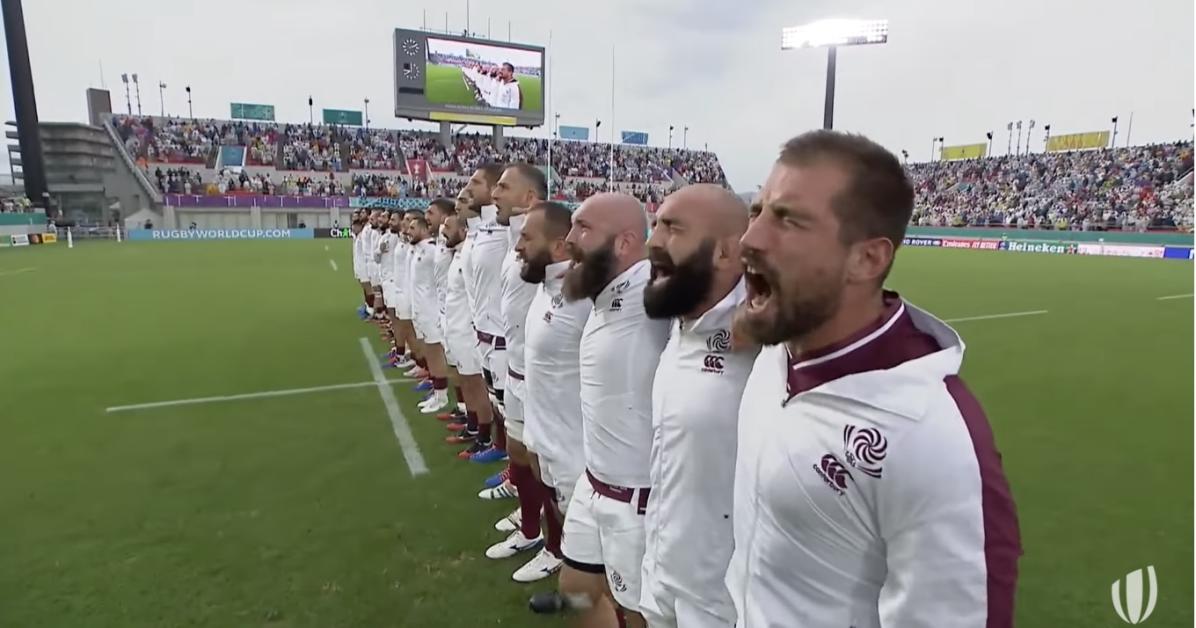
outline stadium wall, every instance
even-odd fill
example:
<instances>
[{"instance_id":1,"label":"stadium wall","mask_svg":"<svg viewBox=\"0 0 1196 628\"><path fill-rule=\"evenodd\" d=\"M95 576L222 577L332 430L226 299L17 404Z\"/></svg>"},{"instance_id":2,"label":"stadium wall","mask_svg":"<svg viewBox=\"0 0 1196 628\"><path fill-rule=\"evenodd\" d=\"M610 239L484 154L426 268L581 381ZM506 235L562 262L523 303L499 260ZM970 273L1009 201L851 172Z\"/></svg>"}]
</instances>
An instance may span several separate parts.
<instances>
[{"instance_id":1,"label":"stadium wall","mask_svg":"<svg viewBox=\"0 0 1196 628\"><path fill-rule=\"evenodd\" d=\"M1111 231L1067 231L991 228L928 227L915 226L907 229L907 236L913 237L934 238L1016 239L1053 241L1122 243L1128 244L1194 246L1192 233Z\"/></svg>"}]
</instances>

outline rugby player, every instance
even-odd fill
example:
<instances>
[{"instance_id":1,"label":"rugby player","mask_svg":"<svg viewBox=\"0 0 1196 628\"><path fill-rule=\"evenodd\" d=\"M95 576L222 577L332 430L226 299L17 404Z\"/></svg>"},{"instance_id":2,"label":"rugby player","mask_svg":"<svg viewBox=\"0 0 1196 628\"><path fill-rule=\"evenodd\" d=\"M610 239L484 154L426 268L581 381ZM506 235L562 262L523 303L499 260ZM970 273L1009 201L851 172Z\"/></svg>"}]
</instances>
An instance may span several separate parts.
<instances>
[{"instance_id":1,"label":"rugby player","mask_svg":"<svg viewBox=\"0 0 1196 628\"><path fill-rule=\"evenodd\" d=\"M464 260L464 270L468 281L471 311L484 376L494 407L493 422L483 422L480 415L478 434L472 445L460 454L461 458L481 462L494 462L506 459L506 437L502 422L501 408L507 373L506 348L501 311L501 271L503 260L508 250L507 233L508 228L497 224L497 208L493 203L491 194L503 171L502 164L491 163L480 166L473 174L465 187L472 204L464 216L480 218L476 228L470 227L473 237L472 245Z\"/></svg>"},{"instance_id":2,"label":"rugby player","mask_svg":"<svg viewBox=\"0 0 1196 628\"><path fill-rule=\"evenodd\" d=\"M564 279L563 294L568 301L593 300L593 309L583 331L580 348L581 399L586 470L574 489L564 525L563 549L565 565L560 575L560 592L577 607L590 607L578 620L585 626L610 625L615 620L603 600L608 593L621 608L628 626L639 627L645 625L639 613L641 567L645 543L643 518L650 492L650 451L652 443L652 380L669 331L668 321L648 319L644 312L643 293L651 272L645 249L647 217L636 198L623 194L605 193L588 198L575 213L567 241L573 262Z\"/></svg>"},{"instance_id":3,"label":"rugby player","mask_svg":"<svg viewBox=\"0 0 1196 628\"><path fill-rule=\"evenodd\" d=\"M913 211L913 189L898 159L884 148L859 135L814 130L786 142L752 210L751 222L741 241L748 297L735 323L742 333L764 345L747 382L740 411L733 522L735 546L726 581L742 627L789 626L945 626L971 628L1011 627L1020 543L1014 504L989 425L979 405L958 376L965 345L949 326L882 287Z\"/></svg>"},{"instance_id":4,"label":"rugby player","mask_svg":"<svg viewBox=\"0 0 1196 628\"><path fill-rule=\"evenodd\" d=\"M395 326L397 319L395 313L395 304L397 297L395 290L393 256L398 247L401 236L398 232L399 222L399 214L395 212L385 212L384 217L384 228L379 247L380 253L379 273L381 293L380 307L384 309L384 314L387 320L385 338L391 345L391 349L387 356L387 361L396 361L401 354L395 333Z\"/></svg>"},{"instance_id":5,"label":"rugby player","mask_svg":"<svg viewBox=\"0 0 1196 628\"><path fill-rule=\"evenodd\" d=\"M456 408L451 412L442 413L436 416L440 420L449 422L449 430L458 431L464 427L467 418L463 392L460 387L460 378L452 380L457 389L456 390L458 403ZM447 311L447 295L448 283L450 275L445 275L444 286L446 301L445 312L442 316L446 338L445 351L447 360L453 373L456 373L456 364L447 341L448 336ZM454 200L453 214L457 215L464 211L466 212L471 204L466 191L463 187ZM457 249L447 246L447 240L444 236L444 227L442 223L441 232L441 237L450 260L450 268L452 259L459 256ZM471 247L471 238L466 234L466 240L459 248L466 249Z\"/></svg>"},{"instance_id":6,"label":"rugby player","mask_svg":"<svg viewBox=\"0 0 1196 628\"><path fill-rule=\"evenodd\" d=\"M454 386L456 403L461 407L460 419L465 419L463 397L455 367L455 363L449 358L445 323L448 271L453 258L454 250L448 247L443 232L444 222L447 217L456 213L455 201L441 198L430 204L425 214L435 241L436 247L434 266L434 282L436 297L436 323L439 327L442 339L439 349L445 364L449 383ZM454 412L444 418L452 420Z\"/></svg>"},{"instance_id":7,"label":"rugby player","mask_svg":"<svg viewBox=\"0 0 1196 628\"><path fill-rule=\"evenodd\" d=\"M458 203L457 213L445 217L443 228L446 246L454 251L446 282L445 313L445 333L447 355L452 361L457 371L466 409L466 421L464 425L449 424L450 429L457 429L458 433L447 437L446 441L452 444L470 443L478 437L481 424L491 425L493 418L492 409L482 372L480 354L477 350L478 341L473 326L469 295L469 282L465 272L465 261L473 244L467 226L472 221L475 226L480 219L466 217L467 208Z\"/></svg>"},{"instance_id":8,"label":"rugby player","mask_svg":"<svg viewBox=\"0 0 1196 628\"><path fill-rule=\"evenodd\" d=\"M364 320L369 318L372 314L373 297L368 288L368 281L366 277L366 262L363 248L365 243L363 235L366 224L359 210L355 210L352 215L350 230L352 238L351 251L353 274L362 291L363 301L358 310L359 317Z\"/></svg>"},{"instance_id":9,"label":"rugby player","mask_svg":"<svg viewBox=\"0 0 1196 628\"><path fill-rule=\"evenodd\" d=\"M741 393L759 349L733 351L730 343L733 316L745 297L739 241L748 225L748 207L730 191L718 185L701 184L684 187L665 198L656 215L656 226L647 244L652 276L644 291L644 308L649 318L669 320L673 329L655 374L652 397L651 499L645 516L646 548L643 563L640 608L651 628L734 628L736 615L724 581L733 546L732 522L735 446Z\"/></svg>"},{"instance_id":10,"label":"rugby player","mask_svg":"<svg viewBox=\"0 0 1196 628\"><path fill-rule=\"evenodd\" d=\"M579 347L583 330L592 310L592 303L584 298L568 303L560 293L571 259L565 240L572 226L569 208L556 202L536 203L526 216L516 249L520 259L520 276L523 281L538 285L526 318L524 357L526 383L524 440L536 477L543 485L542 491L545 546L537 555L514 573L513 579L520 582L536 581L559 570L564 557L561 546L563 516L584 466Z\"/></svg>"},{"instance_id":11,"label":"rugby player","mask_svg":"<svg viewBox=\"0 0 1196 628\"><path fill-rule=\"evenodd\" d=\"M547 197L547 180L541 169L529 164L514 164L506 167L493 190L493 200L497 208L496 219L498 224L507 227L508 249L501 265L500 292L500 313L506 345L507 379L502 404L502 413L506 432L510 482L517 490L520 507L520 528L511 532L506 539L486 549L486 556L493 559L504 559L542 544L540 513L544 504L542 485L533 472L528 452L523 443L524 403L526 396L524 358L524 332L528 309L536 292L536 285L522 280L521 266L516 248L528 208ZM499 491L502 487L490 490Z\"/></svg>"},{"instance_id":12,"label":"rugby player","mask_svg":"<svg viewBox=\"0 0 1196 628\"><path fill-rule=\"evenodd\" d=\"M394 255L396 281L398 302L396 306L396 313L399 320L399 335L410 351L411 357L410 361L396 364L400 368L410 365L409 370L403 374L421 381L428 377L427 366L422 345L414 327L412 301L414 294L411 263L414 248L410 241L412 219L423 214L417 210L406 210L401 221L401 229L404 236L400 245Z\"/></svg>"},{"instance_id":13,"label":"rugby player","mask_svg":"<svg viewBox=\"0 0 1196 628\"><path fill-rule=\"evenodd\" d=\"M431 393L428 398L419 408L423 414L436 414L449 403L447 387L447 367L441 345L443 338L439 323L439 309L436 292L436 262L437 246L432 236L431 225L424 214L416 214L409 219L409 231L412 248L411 261L413 322L417 336L420 340L420 347L431 381ZM452 204L445 200L433 201L432 207L437 203Z\"/></svg>"}]
</instances>

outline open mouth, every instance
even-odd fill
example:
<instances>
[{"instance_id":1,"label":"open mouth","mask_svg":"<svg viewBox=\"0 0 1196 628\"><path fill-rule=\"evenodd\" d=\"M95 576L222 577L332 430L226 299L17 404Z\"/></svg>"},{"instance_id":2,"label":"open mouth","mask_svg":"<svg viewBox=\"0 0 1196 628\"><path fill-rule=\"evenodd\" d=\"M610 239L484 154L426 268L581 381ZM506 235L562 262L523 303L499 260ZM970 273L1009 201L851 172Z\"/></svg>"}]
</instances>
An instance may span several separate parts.
<instances>
[{"instance_id":1,"label":"open mouth","mask_svg":"<svg viewBox=\"0 0 1196 628\"><path fill-rule=\"evenodd\" d=\"M660 280L668 279L673 274L674 269L671 265L654 263L650 266L650 283L654 283Z\"/></svg>"},{"instance_id":2,"label":"open mouth","mask_svg":"<svg viewBox=\"0 0 1196 628\"><path fill-rule=\"evenodd\" d=\"M757 313L767 308L771 302L773 294L772 285L763 273L757 267L749 264L745 269L745 283L747 290L747 304L749 312Z\"/></svg>"}]
</instances>

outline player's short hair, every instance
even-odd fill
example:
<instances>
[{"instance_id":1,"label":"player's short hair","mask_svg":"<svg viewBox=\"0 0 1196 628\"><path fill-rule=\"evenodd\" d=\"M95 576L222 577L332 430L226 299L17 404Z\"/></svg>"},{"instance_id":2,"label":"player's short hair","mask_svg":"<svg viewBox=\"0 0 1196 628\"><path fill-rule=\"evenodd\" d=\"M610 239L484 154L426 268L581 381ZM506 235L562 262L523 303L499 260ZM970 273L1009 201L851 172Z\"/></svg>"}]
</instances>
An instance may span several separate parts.
<instances>
[{"instance_id":1,"label":"player's short hair","mask_svg":"<svg viewBox=\"0 0 1196 628\"><path fill-rule=\"evenodd\" d=\"M535 194L537 199L543 200L547 199L548 194L547 185L547 179L543 171L539 168L531 164L521 162L508 165L504 171L514 171L522 178L530 184Z\"/></svg>"},{"instance_id":2,"label":"player's short hair","mask_svg":"<svg viewBox=\"0 0 1196 628\"><path fill-rule=\"evenodd\" d=\"M418 213L411 218L413 223L426 229L430 226L426 217L423 213Z\"/></svg>"},{"instance_id":3,"label":"player's short hair","mask_svg":"<svg viewBox=\"0 0 1196 628\"><path fill-rule=\"evenodd\" d=\"M456 213L455 201L445 198L436 198L429 205L429 210L431 207L435 207L443 214L448 215L452 215Z\"/></svg>"},{"instance_id":4,"label":"player's short hair","mask_svg":"<svg viewBox=\"0 0 1196 628\"><path fill-rule=\"evenodd\" d=\"M505 62L501 65L505 68L509 70L513 73L515 69L513 65L509 62Z\"/></svg>"},{"instance_id":5,"label":"player's short hair","mask_svg":"<svg viewBox=\"0 0 1196 628\"><path fill-rule=\"evenodd\" d=\"M489 186L493 187L498 181L504 169L504 165L497 162L488 162L477 167L476 171L481 171Z\"/></svg>"},{"instance_id":6,"label":"player's short hair","mask_svg":"<svg viewBox=\"0 0 1196 628\"><path fill-rule=\"evenodd\" d=\"M777 162L790 166L802 166L829 161L844 168L849 173L849 181L845 189L832 200L832 207L841 223L840 238L844 243L853 243L865 239L881 237L890 240L895 250L901 244L913 210L914 192L905 170L896 156L880 145L862 135L825 130L815 130L797 136L784 143Z\"/></svg>"},{"instance_id":7,"label":"player's short hair","mask_svg":"<svg viewBox=\"0 0 1196 628\"><path fill-rule=\"evenodd\" d=\"M529 213L534 212L544 212L544 231L546 236L551 239L564 239L572 228L571 210L564 204L552 201L539 201L529 209Z\"/></svg>"},{"instance_id":8,"label":"player's short hair","mask_svg":"<svg viewBox=\"0 0 1196 628\"><path fill-rule=\"evenodd\" d=\"M404 211L404 216L409 218L412 217L423 217L424 213L418 209L409 209Z\"/></svg>"}]
</instances>

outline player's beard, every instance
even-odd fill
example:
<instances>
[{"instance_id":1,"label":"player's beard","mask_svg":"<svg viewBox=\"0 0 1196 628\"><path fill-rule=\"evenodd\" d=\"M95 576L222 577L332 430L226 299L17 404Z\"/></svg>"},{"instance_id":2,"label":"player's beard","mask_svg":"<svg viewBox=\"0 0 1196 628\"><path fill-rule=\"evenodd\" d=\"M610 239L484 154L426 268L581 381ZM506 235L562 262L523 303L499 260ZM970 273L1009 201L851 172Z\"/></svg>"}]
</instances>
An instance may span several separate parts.
<instances>
[{"instance_id":1,"label":"player's beard","mask_svg":"<svg viewBox=\"0 0 1196 628\"><path fill-rule=\"evenodd\" d=\"M454 233L453 236L445 235L445 243L446 247L451 248L455 248L464 241L464 237L456 238Z\"/></svg>"},{"instance_id":2,"label":"player's beard","mask_svg":"<svg viewBox=\"0 0 1196 628\"><path fill-rule=\"evenodd\" d=\"M562 294L567 301L574 302L585 298L594 299L614 277L614 244L615 236L610 236L604 244L588 254L574 244L569 245L574 262L566 272L562 289Z\"/></svg>"},{"instance_id":3,"label":"player's beard","mask_svg":"<svg viewBox=\"0 0 1196 628\"><path fill-rule=\"evenodd\" d=\"M734 325L736 332L759 344L770 346L789 341L799 342L838 313L843 290L843 269L839 267L838 272L817 272L783 286L777 271L749 251L744 250L745 261L757 271L759 275L745 274L748 287L748 301L739 307L735 315ZM768 302L760 311L749 307L755 295L766 292ZM801 283L801 288L791 285Z\"/></svg>"},{"instance_id":4,"label":"player's beard","mask_svg":"<svg viewBox=\"0 0 1196 628\"><path fill-rule=\"evenodd\" d=\"M547 266L552 263L551 253L547 250L541 250L530 257L524 259L521 265L520 276L524 282L532 284L540 284L544 282L546 278Z\"/></svg>"},{"instance_id":5,"label":"player's beard","mask_svg":"<svg viewBox=\"0 0 1196 628\"><path fill-rule=\"evenodd\" d=\"M710 289L714 273L713 254L715 243L712 239L705 239L697 250L679 263L675 263L664 249L653 249L649 251L649 259L652 265L652 276L643 294L645 313L649 318L658 319L674 318L689 314L699 305Z\"/></svg>"}]
</instances>

